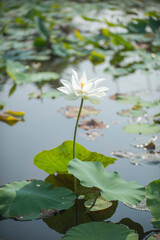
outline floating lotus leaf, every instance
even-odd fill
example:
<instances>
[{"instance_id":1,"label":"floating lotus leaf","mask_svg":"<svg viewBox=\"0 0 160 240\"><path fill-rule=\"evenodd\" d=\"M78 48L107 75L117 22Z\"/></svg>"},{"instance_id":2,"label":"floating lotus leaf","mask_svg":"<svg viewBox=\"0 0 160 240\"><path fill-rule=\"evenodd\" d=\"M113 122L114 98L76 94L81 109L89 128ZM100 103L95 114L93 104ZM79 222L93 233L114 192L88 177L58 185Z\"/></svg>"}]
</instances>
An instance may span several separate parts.
<instances>
[{"instance_id":1,"label":"floating lotus leaf","mask_svg":"<svg viewBox=\"0 0 160 240\"><path fill-rule=\"evenodd\" d=\"M124 203L126 206L136 210L145 211L149 211L149 210L146 204L146 200L143 200L143 201L135 205L131 205L126 203Z\"/></svg>"},{"instance_id":2,"label":"floating lotus leaf","mask_svg":"<svg viewBox=\"0 0 160 240\"><path fill-rule=\"evenodd\" d=\"M66 188L55 187L54 190L52 184L43 181L37 180L33 181L29 181L13 182L0 187L0 196L1 194L0 203L0 214L5 218L15 218L20 220L24 220L35 219L40 217L44 210L53 209L56 211L58 210L67 209L73 206L76 195L70 190Z\"/></svg>"},{"instance_id":3,"label":"floating lotus leaf","mask_svg":"<svg viewBox=\"0 0 160 240\"><path fill-rule=\"evenodd\" d=\"M38 98L36 99L41 98L54 98L58 97L62 95L60 91L56 90L51 91L53 92L44 92L46 93L38 92L40 93L31 92L29 95L29 99L35 99Z\"/></svg>"},{"instance_id":4,"label":"floating lotus leaf","mask_svg":"<svg viewBox=\"0 0 160 240\"><path fill-rule=\"evenodd\" d=\"M135 182L129 182L129 183L125 181L119 176L117 172L106 172L105 168L103 167L102 163L98 162L85 162L75 158L69 162L68 168L68 172L72 174L77 178L80 180L81 185L85 186L86 187L97 187L101 192L102 197L107 200L111 201L113 200L117 200L128 203L132 205L134 205L140 202L144 199L145 193L144 188L137 183Z\"/></svg>"},{"instance_id":5,"label":"floating lotus leaf","mask_svg":"<svg viewBox=\"0 0 160 240\"><path fill-rule=\"evenodd\" d=\"M77 211L78 216L78 220L79 224L90 222L94 221L92 220L99 222L99 221L103 221L109 218L115 213L118 203L117 201L111 202L113 203L112 206L106 209L99 211L92 211L88 213L87 214L87 210L84 205L84 201L82 200L78 200L77 202L77 206L73 206L69 209L59 214L52 216L48 218L44 218L43 220L48 226L49 227L62 234L65 234L67 230L76 225L75 211L76 212Z\"/></svg>"},{"instance_id":6,"label":"floating lotus leaf","mask_svg":"<svg viewBox=\"0 0 160 240\"><path fill-rule=\"evenodd\" d=\"M160 221L160 179L158 180L152 181L151 184L150 182L146 188L146 201L147 205L150 210L151 213L155 219L155 220Z\"/></svg>"},{"instance_id":7,"label":"floating lotus leaf","mask_svg":"<svg viewBox=\"0 0 160 240\"><path fill-rule=\"evenodd\" d=\"M156 220L153 218L152 221L153 226L158 229L160 229L160 221Z\"/></svg>"},{"instance_id":8,"label":"floating lotus leaf","mask_svg":"<svg viewBox=\"0 0 160 240\"><path fill-rule=\"evenodd\" d=\"M123 225L113 224L115 223L109 222L110 223L102 222L90 222L92 223L81 224L77 226L70 229L66 234L63 239L66 240L76 240L74 239L83 240L98 240L96 239L103 240L138 240L138 236L134 231Z\"/></svg>"},{"instance_id":9,"label":"floating lotus leaf","mask_svg":"<svg viewBox=\"0 0 160 240\"><path fill-rule=\"evenodd\" d=\"M6 105L2 102L0 102L0 109L1 111L4 107Z\"/></svg>"},{"instance_id":10,"label":"floating lotus leaf","mask_svg":"<svg viewBox=\"0 0 160 240\"><path fill-rule=\"evenodd\" d=\"M158 234L155 234L151 236L148 238L146 239L149 240L159 240L160 238L160 233L156 233Z\"/></svg>"},{"instance_id":11,"label":"floating lotus leaf","mask_svg":"<svg viewBox=\"0 0 160 240\"><path fill-rule=\"evenodd\" d=\"M28 68L22 64L18 62L12 61L7 61L7 72L10 77L14 80L16 84L21 84L33 82L38 82L45 81L54 80L59 78L59 74L52 72L47 72L31 73L27 73L24 71Z\"/></svg>"},{"instance_id":12,"label":"floating lotus leaf","mask_svg":"<svg viewBox=\"0 0 160 240\"><path fill-rule=\"evenodd\" d=\"M105 61L105 55L102 54L98 52L94 51L93 51L90 53L89 60L95 65L99 64Z\"/></svg>"},{"instance_id":13,"label":"floating lotus leaf","mask_svg":"<svg viewBox=\"0 0 160 240\"><path fill-rule=\"evenodd\" d=\"M131 96L126 94L116 94L115 99L117 101L120 103L129 104L137 104L142 107L149 108L157 106L159 104L159 100L155 100L154 102L144 101L139 97L135 96ZM112 98L113 100L113 97Z\"/></svg>"},{"instance_id":14,"label":"floating lotus leaf","mask_svg":"<svg viewBox=\"0 0 160 240\"><path fill-rule=\"evenodd\" d=\"M130 124L124 127L123 130L128 133L133 133L144 134L148 135L150 134L154 134L160 132L160 126L158 124L154 123L155 124L142 123L139 123L135 124Z\"/></svg>"},{"instance_id":15,"label":"floating lotus leaf","mask_svg":"<svg viewBox=\"0 0 160 240\"><path fill-rule=\"evenodd\" d=\"M96 203L94 205L90 210L91 211L98 211L106 209L111 207L112 206L112 202L106 200L101 197L99 197L96 201ZM90 199L85 202L85 207L89 209L92 205L94 201L94 199Z\"/></svg>"},{"instance_id":16,"label":"floating lotus leaf","mask_svg":"<svg viewBox=\"0 0 160 240\"><path fill-rule=\"evenodd\" d=\"M118 115L126 117L137 117L145 115L147 112L145 110L141 109L136 109L138 110L134 109L124 109L126 110L122 110L122 111L117 113Z\"/></svg>"},{"instance_id":17,"label":"floating lotus leaf","mask_svg":"<svg viewBox=\"0 0 160 240\"><path fill-rule=\"evenodd\" d=\"M38 167L46 172L50 174L52 174L56 172L61 173L66 173L68 169L68 165L69 161L73 159L73 141L66 141L59 146L51 150L45 150L37 154L34 158L33 163ZM107 157L101 154L95 152L91 152L79 144L77 142L75 146L76 150L75 153L76 157L82 160L83 161L98 161L102 162L105 167L113 163L117 159L113 158Z\"/></svg>"}]
</instances>

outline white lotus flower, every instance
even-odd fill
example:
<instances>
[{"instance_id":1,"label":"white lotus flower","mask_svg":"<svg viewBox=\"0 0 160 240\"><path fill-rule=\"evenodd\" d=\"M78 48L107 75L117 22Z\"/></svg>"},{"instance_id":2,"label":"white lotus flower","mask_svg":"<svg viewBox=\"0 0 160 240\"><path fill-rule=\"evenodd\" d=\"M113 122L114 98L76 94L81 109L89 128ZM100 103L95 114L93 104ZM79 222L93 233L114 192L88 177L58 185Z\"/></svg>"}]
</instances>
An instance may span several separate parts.
<instances>
[{"instance_id":1,"label":"white lotus flower","mask_svg":"<svg viewBox=\"0 0 160 240\"><path fill-rule=\"evenodd\" d=\"M57 88L57 89L67 95L64 97L69 100L75 100L79 98L80 97L87 101L87 99L92 103L97 104L101 101L104 96L106 96L106 91L109 89L106 87L99 87L99 84L103 82L106 79L95 79L87 80L86 74L84 70L84 72L80 79L78 79L78 75L73 69L72 72L72 76L71 81L61 79L61 83L65 86L61 87Z\"/></svg>"}]
</instances>

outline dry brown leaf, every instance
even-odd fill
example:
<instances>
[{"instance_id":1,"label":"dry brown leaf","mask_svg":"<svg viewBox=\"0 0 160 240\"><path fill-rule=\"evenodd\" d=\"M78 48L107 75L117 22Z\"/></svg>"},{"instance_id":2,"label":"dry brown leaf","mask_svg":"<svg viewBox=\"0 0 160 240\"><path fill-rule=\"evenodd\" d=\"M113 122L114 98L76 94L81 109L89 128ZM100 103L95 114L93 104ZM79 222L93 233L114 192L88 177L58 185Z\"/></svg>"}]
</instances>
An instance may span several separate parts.
<instances>
[{"instance_id":1,"label":"dry brown leaf","mask_svg":"<svg viewBox=\"0 0 160 240\"><path fill-rule=\"evenodd\" d=\"M71 118L76 119L78 114L79 108L80 107L71 106L67 106L67 107L59 109L59 112L62 112L67 118ZM83 118L87 116L94 115L98 115L100 111L99 109L96 109L90 106L84 106L81 113L80 117Z\"/></svg>"},{"instance_id":2,"label":"dry brown leaf","mask_svg":"<svg viewBox=\"0 0 160 240\"><path fill-rule=\"evenodd\" d=\"M115 100L119 97L126 96L126 94L123 94L117 93L108 97L111 98L109 99Z\"/></svg>"},{"instance_id":3,"label":"dry brown leaf","mask_svg":"<svg viewBox=\"0 0 160 240\"><path fill-rule=\"evenodd\" d=\"M91 120L86 120L82 121L82 123L78 125L80 128L87 130L99 128L97 129L101 129L109 127L110 126L106 125L103 121L100 121L96 119L89 119Z\"/></svg>"}]
</instances>

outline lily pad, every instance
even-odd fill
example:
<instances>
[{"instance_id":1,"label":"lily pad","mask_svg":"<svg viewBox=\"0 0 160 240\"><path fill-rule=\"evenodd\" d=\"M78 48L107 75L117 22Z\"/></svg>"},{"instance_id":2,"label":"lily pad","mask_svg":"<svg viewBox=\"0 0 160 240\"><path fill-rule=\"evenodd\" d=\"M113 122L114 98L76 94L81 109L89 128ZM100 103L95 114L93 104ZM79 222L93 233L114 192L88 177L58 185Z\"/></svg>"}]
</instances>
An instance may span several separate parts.
<instances>
[{"instance_id":1,"label":"lily pad","mask_svg":"<svg viewBox=\"0 0 160 240\"><path fill-rule=\"evenodd\" d=\"M158 180L153 181L147 185L146 190L146 199L148 200L146 200L148 208L149 208L151 213L155 219L155 220L160 221L160 179Z\"/></svg>"},{"instance_id":2,"label":"lily pad","mask_svg":"<svg viewBox=\"0 0 160 240\"><path fill-rule=\"evenodd\" d=\"M69 161L73 159L73 141L66 141L59 146L51 150L45 150L39 153L35 156L33 161L34 165L35 165L46 172L50 174L52 174L56 172L61 173L66 173L68 169L68 165ZM95 152L91 152L82 146L80 144L76 143L75 148L76 149L75 153L76 157L81 159L83 161L99 161L103 163L104 167L108 166L109 164L113 164L116 159L114 158L107 157L101 154Z\"/></svg>"},{"instance_id":3,"label":"lily pad","mask_svg":"<svg viewBox=\"0 0 160 240\"><path fill-rule=\"evenodd\" d=\"M113 224L115 223L109 222L110 223L102 222L90 222L92 223L81 224L77 226L70 229L66 234L63 239L66 240L76 240L74 239L83 240L97 240L97 238L100 240L138 240L138 236L134 231L123 225Z\"/></svg>"},{"instance_id":4,"label":"lily pad","mask_svg":"<svg viewBox=\"0 0 160 240\"><path fill-rule=\"evenodd\" d=\"M119 176L117 172L106 172L106 171L101 162L85 162L75 158L69 162L68 168L68 172L72 174L77 178L79 179L82 186L89 187L96 187L100 189L101 195L104 199L109 200L107 201L117 200L128 203L132 205L134 205L140 202L144 199L145 194L144 192L144 188L137 183L135 182L129 182L129 183L125 181Z\"/></svg>"},{"instance_id":5,"label":"lily pad","mask_svg":"<svg viewBox=\"0 0 160 240\"><path fill-rule=\"evenodd\" d=\"M15 218L21 220L26 220L39 218L44 210L51 209L51 208L57 210L67 209L73 206L76 196L70 189L57 187L53 189L52 184L43 181L37 180L32 180L34 181L29 181L13 182L0 187L0 192L1 196L0 201L0 214L5 218Z\"/></svg>"},{"instance_id":6,"label":"lily pad","mask_svg":"<svg viewBox=\"0 0 160 240\"><path fill-rule=\"evenodd\" d=\"M154 134L160 132L160 126L155 123L154 124L142 123L138 123L136 124L130 124L124 127L123 130L128 133L133 133L144 134L148 135L150 134Z\"/></svg>"},{"instance_id":7,"label":"lily pad","mask_svg":"<svg viewBox=\"0 0 160 240\"><path fill-rule=\"evenodd\" d=\"M60 108L59 111L63 113L67 118L70 118L77 119L78 111L79 111L79 107L69 106L68 106L64 108ZM82 108L81 115L80 117L82 118L92 115L98 115L100 111L100 110L90 106L85 106Z\"/></svg>"}]
</instances>

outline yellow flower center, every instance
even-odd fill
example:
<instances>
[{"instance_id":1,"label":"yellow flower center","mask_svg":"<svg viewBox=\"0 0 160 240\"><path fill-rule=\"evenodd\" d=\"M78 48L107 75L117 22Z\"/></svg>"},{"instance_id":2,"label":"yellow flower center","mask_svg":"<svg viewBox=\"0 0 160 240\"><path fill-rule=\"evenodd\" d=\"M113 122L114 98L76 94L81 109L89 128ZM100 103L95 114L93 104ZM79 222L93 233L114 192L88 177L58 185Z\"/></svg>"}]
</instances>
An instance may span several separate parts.
<instances>
[{"instance_id":1,"label":"yellow flower center","mask_svg":"<svg viewBox=\"0 0 160 240\"><path fill-rule=\"evenodd\" d=\"M81 90L83 90L83 88L85 84L86 83L80 83L81 87Z\"/></svg>"}]
</instances>

